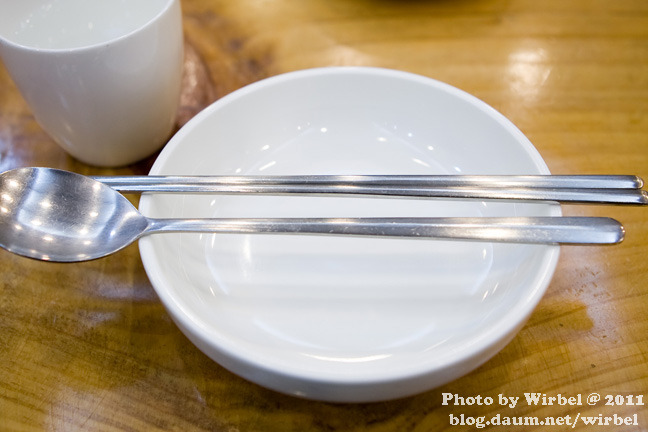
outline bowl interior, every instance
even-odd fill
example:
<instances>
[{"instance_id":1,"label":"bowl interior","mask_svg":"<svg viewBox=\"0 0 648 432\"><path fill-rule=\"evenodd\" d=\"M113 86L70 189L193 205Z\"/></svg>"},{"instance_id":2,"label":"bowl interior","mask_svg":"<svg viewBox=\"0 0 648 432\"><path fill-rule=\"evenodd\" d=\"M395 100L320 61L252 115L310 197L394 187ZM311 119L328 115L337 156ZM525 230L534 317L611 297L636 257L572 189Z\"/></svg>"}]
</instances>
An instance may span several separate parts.
<instances>
[{"instance_id":1,"label":"bowl interior","mask_svg":"<svg viewBox=\"0 0 648 432\"><path fill-rule=\"evenodd\" d=\"M464 359L505 337L528 316L547 286L557 260L558 247L454 241L267 235L170 234L147 237L140 242L144 264L158 293L175 319L190 327L200 341L250 366L306 379L342 382L392 381L438 369ZM360 68L330 68L288 74L254 84L225 97L197 116L171 140L153 167L151 174L238 175L308 174L548 174L547 167L529 141L506 119L478 100L454 88L429 79L399 72ZM157 195L143 197L140 206L145 215L157 217L307 217L399 216L496 216L559 215L557 205L469 200L207 195Z\"/></svg>"}]
</instances>

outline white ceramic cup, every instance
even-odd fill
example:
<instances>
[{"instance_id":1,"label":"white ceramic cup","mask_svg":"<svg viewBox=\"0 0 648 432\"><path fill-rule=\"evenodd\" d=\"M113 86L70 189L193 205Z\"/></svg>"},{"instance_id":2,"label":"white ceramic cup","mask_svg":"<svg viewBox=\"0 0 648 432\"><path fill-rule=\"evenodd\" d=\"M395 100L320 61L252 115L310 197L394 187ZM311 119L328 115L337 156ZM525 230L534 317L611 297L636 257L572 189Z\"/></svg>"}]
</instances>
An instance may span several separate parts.
<instances>
[{"instance_id":1,"label":"white ceramic cup","mask_svg":"<svg viewBox=\"0 0 648 432\"><path fill-rule=\"evenodd\" d=\"M0 57L42 128L68 153L85 163L98 166L118 166L130 164L149 156L162 146L172 131L179 102L183 59L183 38L180 0L0 0Z\"/></svg>"}]
</instances>

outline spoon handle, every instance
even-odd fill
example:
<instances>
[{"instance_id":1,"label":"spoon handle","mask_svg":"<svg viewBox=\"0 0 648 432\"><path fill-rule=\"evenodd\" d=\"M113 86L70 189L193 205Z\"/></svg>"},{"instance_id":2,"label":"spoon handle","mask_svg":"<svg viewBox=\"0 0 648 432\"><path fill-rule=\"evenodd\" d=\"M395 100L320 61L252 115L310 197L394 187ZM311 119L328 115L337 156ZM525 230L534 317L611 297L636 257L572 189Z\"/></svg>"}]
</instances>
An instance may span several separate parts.
<instances>
[{"instance_id":1,"label":"spoon handle","mask_svg":"<svg viewBox=\"0 0 648 432\"><path fill-rule=\"evenodd\" d=\"M640 189L643 183L639 177L633 176L454 176L450 175L434 176L277 176L273 177L249 176L234 177L218 176L191 177L177 176L93 177L120 192L194 193L298 195L367 195L397 197L484 199L551 201L576 203L623 204L648 205L648 193Z\"/></svg>"},{"instance_id":2,"label":"spoon handle","mask_svg":"<svg viewBox=\"0 0 648 432\"><path fill-rule=\"evenodd\" d=\"M149 225L143 235L159 232L251 233L302 234L409 237L472 240L483 241L540 244L613 244L621 242L624 236L624 228L617 220L603 217L521 217L477 218L433 217L431 218L335 218L251 219L226 218L212 219L149 219Z\"/></svg>"}]
</instances>

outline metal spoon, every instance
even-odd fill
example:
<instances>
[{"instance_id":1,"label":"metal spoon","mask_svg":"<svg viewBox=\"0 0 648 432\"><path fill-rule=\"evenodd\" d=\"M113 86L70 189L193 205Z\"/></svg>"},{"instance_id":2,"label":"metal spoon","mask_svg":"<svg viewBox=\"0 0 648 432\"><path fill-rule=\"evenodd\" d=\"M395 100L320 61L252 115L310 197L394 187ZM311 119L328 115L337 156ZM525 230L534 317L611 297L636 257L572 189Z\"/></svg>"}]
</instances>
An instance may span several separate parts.
<instances>
[{"instance_id":1,"label":"metal spoon","mask_svg":"<svg viewBox=\"0 0 648 432\"><path fill-rule=\"evenodd\" d=\"M619 243L624 237L624 229L615 219L579 217L568 218L546 217L482 218L355 218L261 219L157 219L145 217L121 194L103 183L75 173L51 169L19 169L0 174L0 246L13 253L40 260L62 262L79 262L98 258L114 253L145 235L160 232L267 233L279 233L444 238L550 244L567 243L586 244Z\"/></svg>"}]
</instances>

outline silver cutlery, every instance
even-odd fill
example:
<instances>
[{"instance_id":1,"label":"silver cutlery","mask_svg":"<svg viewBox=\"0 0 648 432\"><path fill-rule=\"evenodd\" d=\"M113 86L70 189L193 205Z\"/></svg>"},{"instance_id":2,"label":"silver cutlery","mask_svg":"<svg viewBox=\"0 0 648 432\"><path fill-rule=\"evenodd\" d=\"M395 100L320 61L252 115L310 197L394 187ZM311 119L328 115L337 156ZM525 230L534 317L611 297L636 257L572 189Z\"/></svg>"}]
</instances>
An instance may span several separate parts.
<instances>
[{"instance_id":1,"label":"silver cutlery","mask_svg":"<svg viewBox=\"0 0 648 432\"><path fill-rule=\"evenodd\" d=\"M74 262L95 259L114 253L145 235L164 232L254 233L312 234L452 239L540 244L614 244L623 240L624 228L617 220L603 217L517 217L477 218L447 217L353 218L277 218L255 219L229 218L199 219L158 219L145 217L118 191L125 182L140 189L125 189L152 192L151 186L163 184L166 192L176 191L188 192L176 185L196 185L195 178L183 177L177 182L178 177L169 178L151 177L117 177L122 183L110 185L112 177L92 178L65 171L47 168L21 168L0 173L0 247L20 255L45 261ZM319 184L332 189L314 189L319 193L332 193L339 188L346 194L358 181L373 191L374 183L386 182L376 189L381 193L387 188L391 196L396 190L421 191L420 176L318 176L314 177L265 177L261 179L242 177L204 178L198 180L208 181L209 191L216 184L223 188L237 182L247 187L277 186L298 194L292 186L299 186L304 194ZM640 191L641 180L615 176L613 191ZM500 184L487 190L506 191L506 180L521 183L529 181L530 177L499 177ZM588 190L602 190L599 178L579 178L581 187ZM573 191L573 183L566 187L552 186L549 191ZM535 176L531 179L550 183L557 179ZM445 179L453 181L484 181L471 175L471 179ZM545 187L534 186L527 189L541 190ZM207 188L195 190L191 192L206 192Z\"/></svg>"},{"instance_id":2,"label":"silver cutlery","mask_svg":"<svg viewBox=\"0 0 648 432\"><path fill-rule=\"evenodd\" d=\"M431 198L446 198L551 201L571 203L626 204L643 205L648 204L648 192L641 190L643 182L638 176L622 175L554 176L546 175L508 176L494 175L474 176L437 175L429 176L405 175L325 175L319 176L106 176L93 178L104 183L121 192L190 193L301 195L365 195Z\"/></svg>"}]
</instances>

